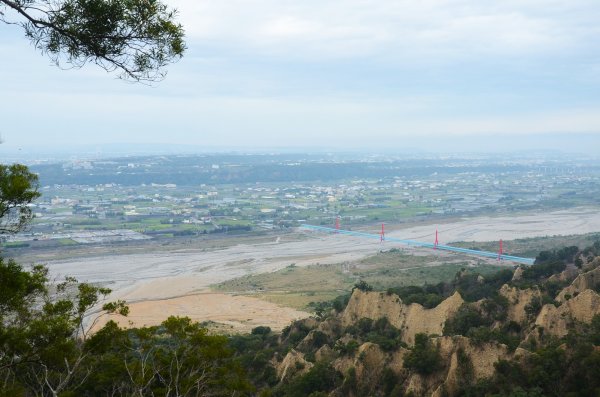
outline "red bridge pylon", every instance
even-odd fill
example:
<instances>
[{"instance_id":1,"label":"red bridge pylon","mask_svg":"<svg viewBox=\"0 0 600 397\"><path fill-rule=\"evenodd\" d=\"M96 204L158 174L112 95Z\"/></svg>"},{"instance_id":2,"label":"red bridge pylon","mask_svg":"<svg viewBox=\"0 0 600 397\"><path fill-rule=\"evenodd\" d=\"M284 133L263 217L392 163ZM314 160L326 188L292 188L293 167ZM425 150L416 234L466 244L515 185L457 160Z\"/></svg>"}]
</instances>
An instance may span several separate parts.
<instances>
[{"instance_id":1,"label":"red bridge pylon","mask_svg":"<svg viewBox=\"0 0 600 397\"><path fill-rule=\"evenodd\" d=\"M337 234L340 228L340 217L338 216L336 217L335 226L336 231L335 233Z\"/></svg>"},{"instance_id":2,"label":"red bridge pylon","mask_svg":"<svg viewBox=\"0 0 600 397\"><path fill-rule=\"evenodd\" d=\"M435 235L434 250L437 250L437 247L439 243L438 240L438 230L436 229Z\"/></svg>"},{"instance_id":3,"label":"red bridge pylon","mask_svg":"<svg viewBox=\"0 0 600 397\"><path fill-rule=\"evenodd\" d=\"M385 240L385 232L384 223L382 223L381 228L380 238L380 242L386 241Z\"/></svg>"}]
</instances>

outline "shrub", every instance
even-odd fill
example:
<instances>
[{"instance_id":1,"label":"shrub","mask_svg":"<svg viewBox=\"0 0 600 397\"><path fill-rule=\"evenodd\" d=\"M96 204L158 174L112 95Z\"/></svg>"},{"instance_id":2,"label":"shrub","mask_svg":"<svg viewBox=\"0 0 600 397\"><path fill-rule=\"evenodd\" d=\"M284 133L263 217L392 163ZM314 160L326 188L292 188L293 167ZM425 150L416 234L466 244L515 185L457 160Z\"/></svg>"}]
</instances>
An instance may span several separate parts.
<instances>
[{"instance_id":1,"label":"shrub","mask_svg":"<svg viewBox=\"0 0 600 397\"><path fill-rule=\"evenodd\" d=\"M486 317L490 323L494 321L502 321L506 319L509 302L507 298L499 294L484 300L482 303L482 308Z\"/></svg>"},{"instance_id":2,"label":"shrub","mask_svg":"<svg viewBox=\"0 0 600 397\"><path fill-rule=\"evenodd\" d=\"M359 332L359 334L363 335L368 333L372 330L373 320L369 318L361 318L356 324L356 326Z\"/></svg>"},{"instance_id":3,"label":"shrub","mask_svg":"<svg viewBox=\"0 0 600 397\"><path fill-rule=\"evenodd\" d=\"M551 276L551 275L559 273L565 270L566 266L565 262L558 260L553 260L546 262L539 262L536 258L536 263L533 265L524 269L522 276L522 280L529 280L534 281Z\"/></svg>"},{"instance_id":4,"label":"shrub","mask_svg":"<svg viewBox=\"0 0 600 397\"><path fill-rule=\"evenodd\" d=\"M354 367L350 367L347 371L342 388L342 391L346 394L351 394L348 392L355 392L357 389L357 382L356 371Z\"/></svg>"},{"instance_id":5,"label":"shrub","mask_svg":"<svg viewBox=\"0 0 600 397\"><path fill-rule=\"evenodd\" d=\"M446 298L444 292L446 289L443 283L441 283L435 286L431 285L426 285L422 287L414 286L397 287L389 288L387 291L388 295L395 294L401 298L404 304L418 303L427 308L434 308Z\"/></svg>"},{"instance_id":6,"label":"shrub","mask_svg":"<svg viewBox=\"0 0 600 397\"><path fill-rule=\"evenodd\" d=\"M266 335L270 333L271 332L271 328L267 326L259 326L254 328L253 328L251 332L252 335Z\"/></svg>"},{"instance_id":7,"label":"shrub","mask_svg":"<svg viewBox=\"0 0 600 397\"><path fill-rule=\"evenodd\" d=\"M518 346L520 342L520 338L518 336L514 336L510 335L506 329L499 330L497 329L493 330L488 327L479 327L477 328L471 328L467 334L467 335L474 343L479 344L494 341L508 346L509 350L514 351Z\"/></svg>"},{"instance_id":8,"label":"shrub","mask_svg":"<svg viewBox=\"0 0 600 397\"><path fill-rule=\"evenodd\" d=\"M386 367L383 372L381 382L383 391L386 396L390 394L395 387L399 381L398 376L388 367Z\"/></svg>"},{"instance_id":9,"label":"shrub","mask_svg":"<svg viewBox=\"0 0 600 397\"><path fill-rule=\"evenodd\" d=\"M530 319L537 316L541 310L542 306L543 306L541 298L536 297L531 300L531 302L527 305L526 305L524 309Z\"/></svg>"},{"instance_id":10,"label":"shrub","mask_svg":"<svg viewBox=\"0 0 600 397\"><path fill-rule=\"evenodd\" d=\"M561 290L569 284L567 282L551 281L547 282L542 285L543 289L550 297L554 299L561 291Z\"/></svg>"},{"instance_id":11,"label":"shrub","mask_svg":"<svg viewBox=\"0 0 600 397\"><path fill-rule=\"evenodd\" d=\"M346 344L341 343L343 342L337 341L334 347L334 350L336 350L340 352L340 354L345 355L350 355L357 351L359 346L359 343L355 340L351 340Z\"/></svg>"},{"instance_id":12,"label":"shrub","mask_svg":"<svg viewBox=\"0 0 600 397\"><path fill-rule=\"evenodd\" d=\"M494 274L486 276L483 280L478 279L480 275L476 273L470 274L459 273L454 281L454 287L467 302L474 302L484 298L490 298L496 296L499 288L504 284L508 282L512 279L513 275L512 269L504 269Z\"/></svg>"},{"instance_id":13,"label":"shrub","mask_svg":"<svg viewBox=\"0 0 600 397\"><path fill-rule=\"evenodd\" d=\"M350 294L346 294L338 297L333 300L333 302L332 306L338 313L343 311L344 310L348 303L350 298Z\"/></svg>"},{"instance_id":14,"label":"shrub","mask_svg":"<svg viewBox=\"0 0 600 397\"><path fill-rule=\"evenodd\" d=\"M283 394L288 397L303 397L312 395L317 396L316 392L329 392L338 386L342 382L342 377L340 373L334 369L331 365L323 363L316 363L307 373L292 380L288 385L284 387Z\"/></svg>"},{"instance_id":15,"label":"shrub","mask_svg":"<svg viewBox=\"0 0 600 397\"><path fill-rule=\"evenodd\" d=\"M329 338L326 334L322 332L317 330L312 332L312 346L314 349L318 349L329 342Z\"/></svg>"},{"instance_id":16,"label":"shrub","mask_svg":"<svg viewBox=\"0 0 600 397\"><path fill-rule=\"evenodd\" d=\"M419 374L428 375L433 373L439 369L441 365L441 359L438 349L432 346L431 342L426 334L417 334L415 337L415 345L408 354L404 357L404 367L414 370Z\"/></svg>"},{"instance_id":17,"label":"shrub","mask_svg":"<svg viewBox=\"0 0 600 397\"><path fill-rule=\"evenodd\" d=\"M401 331L388 322L388 318L383 317L375 321L368 318L362 318L354 325L347 328L346 332L365 341L377 344L383 350L388 351L392 351L403 345L400 339Z\"/></svg>"},{"instance_id":18,"label":"shrub","mask_svg":"<svg viewBox=\"0 0 600 397\"><path fill-rule=\"evenodd\" d=\"M467 304L463 304L452 318L449 318L446 322L443 331L444 335L462 335L466 336L471 328L475 328L483 326L487 326L491 324L491 322L483 316L478 310Z\"/></svg>"},{"instance_id":19,"label":"shrub","mask_svg":"<svg viewBox=\"0 0 600 397\"><path fill-rule=\"evenodd\" d=\"M358 289L364 292L366 292L373 291L373 287L363 280L362 280L357 283L354 286L352 290L353 291L355 290L353 289Z\"/></svg>"}]
</instances>

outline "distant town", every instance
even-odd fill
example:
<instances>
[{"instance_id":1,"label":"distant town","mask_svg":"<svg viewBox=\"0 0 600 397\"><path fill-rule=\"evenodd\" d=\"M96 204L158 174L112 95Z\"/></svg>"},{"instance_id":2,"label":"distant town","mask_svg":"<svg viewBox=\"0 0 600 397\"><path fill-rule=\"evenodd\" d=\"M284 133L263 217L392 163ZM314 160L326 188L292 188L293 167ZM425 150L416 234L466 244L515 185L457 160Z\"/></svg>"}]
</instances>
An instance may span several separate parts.
<instances>
[{"instance_id":1,"label":"distant town","mask_svg":"<svg viewBox=\"0 0 600 397\"><path fill-rule=\"evenodd\" d=\"M368 157L356 159L341 156L293 155L206 155L202 156L152 156L115 159L79 159L49 164L40 161L30 167L39 174L42 197L31 206L36 219L29 230L14 236L6 237L3 246L8 249L51 245L101 244L160 238L164 239L219 234L239 234L296 227L303 223L332 226L338 216L344 228L383 222L399 223L433 218L480 214L497 214L600 204L600 162L580 158L572 161L561 159L559 167L549 155L514 161L500 157L482 160L478 156L415 158Z\"/></svg>"}]
</instances>

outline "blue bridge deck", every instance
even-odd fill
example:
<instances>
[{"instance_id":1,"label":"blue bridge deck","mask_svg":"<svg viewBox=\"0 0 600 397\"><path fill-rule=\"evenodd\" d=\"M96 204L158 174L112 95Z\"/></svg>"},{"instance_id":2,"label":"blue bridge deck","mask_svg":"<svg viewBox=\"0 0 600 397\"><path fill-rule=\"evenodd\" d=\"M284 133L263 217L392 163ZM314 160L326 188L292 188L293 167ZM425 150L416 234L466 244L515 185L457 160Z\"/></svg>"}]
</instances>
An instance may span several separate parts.
<instances>
[{"instance_id":1,"label":"blue bridge deck","mask_svg":"<svg viewBox=\"0 0 600 397\"><path fill-rule=\"evenodd\" d=\"M421 242L412 240L394 238L394 237L385 236L384 240L388 242L394 242L410 246L429 248L433 249L436 248L440 250L466 254L490 258L498 259L498 253L476 250L445 245L438 245L436 246L432 243ZM338 229L327 227L304 224L300 228L326 233L346 235L379 240L381 238L380 234L376 234L363 232ZM499 259L527 265L531 265L534 263L534 259L501 254Z\"/></svg>"}]
</instances>

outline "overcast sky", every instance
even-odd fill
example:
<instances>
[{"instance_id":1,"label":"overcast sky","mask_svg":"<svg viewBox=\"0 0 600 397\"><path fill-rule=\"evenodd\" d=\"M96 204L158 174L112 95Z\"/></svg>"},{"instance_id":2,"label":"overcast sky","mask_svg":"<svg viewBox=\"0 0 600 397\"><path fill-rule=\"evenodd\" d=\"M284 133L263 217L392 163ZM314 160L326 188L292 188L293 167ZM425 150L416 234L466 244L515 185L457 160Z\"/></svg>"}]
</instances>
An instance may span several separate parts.
<instances>
[{"instance_id":1,"label":"overcast sky","mask_svg":"<svg viewBox=\"0 0 600 397\"><path fill-rule=\"evenodd\" d=\"M164 143L191 145L206 148L324 147L349 148L427 147L427 142L476 142L478 146L528 148L520 142L560 142L566 137L587 134L592 141L600 136L600 2L596 0L389 0L167 0L178 9L187 33L188 52L180 62L169 67L167 79L151 87L126 83L92 65L79 70L59 70L33 48L17 26L0 25L0 133L5 142L2 149L48 147L77 144Z\"/></svg>"}]
</instances>

